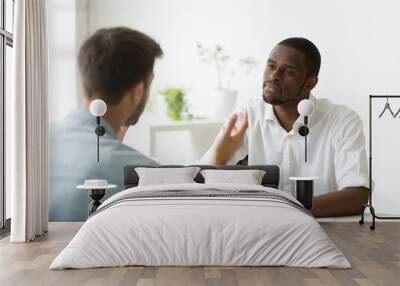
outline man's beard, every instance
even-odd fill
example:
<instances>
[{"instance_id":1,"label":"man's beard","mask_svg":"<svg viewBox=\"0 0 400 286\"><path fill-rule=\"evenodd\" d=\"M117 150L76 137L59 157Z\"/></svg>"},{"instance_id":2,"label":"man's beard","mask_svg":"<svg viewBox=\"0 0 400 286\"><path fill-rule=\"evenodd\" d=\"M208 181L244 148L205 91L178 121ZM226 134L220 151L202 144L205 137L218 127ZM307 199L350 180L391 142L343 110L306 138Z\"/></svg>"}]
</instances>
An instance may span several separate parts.
<instances>
[{"instance_id":1,"label":"man's beard","mask_svg":"<svg viewBox=\"0 0 400 286\"><path fill-rule=\"evenodd\" d=\"M149 95L150 89L147 83L145 86L145 90L141 100L139 104L135 110L133 114L127 121L124 125L125 126L131 126L135 125L138 121L145 108Z\"/></svg>"},{"instance_id":2,"label":"man's beard","mask_svg":"<svg viewBox=\"0 0 400 286\"><path fill-rule=\"evenodd\" d=\"M277 98L263 92L263 97L264 101L272 105L283 105L288 104L293 102L293 99L289 98L285 99L283 97Z\"/></svg>"},{"instance_id":3,"label":"man's beard","mask_svg":"<svg viewBox=\"0 0 400 286\"><path fill-rule=\"evenodd\" d=\"M293 96L286 96L281 88L279 95L273 95L269 93L264 91L265 83L264 81L263 86L263 92L262 96L264 101L272 105L289 105L297 102L299 98L305 84L305 82L300 86L298 92Z\"/></svg>"}]
</instances>

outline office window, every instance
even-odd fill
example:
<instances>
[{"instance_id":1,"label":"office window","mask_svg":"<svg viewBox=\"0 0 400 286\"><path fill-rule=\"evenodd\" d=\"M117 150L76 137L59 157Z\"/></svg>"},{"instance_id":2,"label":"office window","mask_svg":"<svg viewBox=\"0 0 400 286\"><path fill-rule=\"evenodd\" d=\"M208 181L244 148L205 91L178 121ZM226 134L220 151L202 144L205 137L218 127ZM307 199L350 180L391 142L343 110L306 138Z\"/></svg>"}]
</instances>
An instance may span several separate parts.
<instances>
[{"instance_id":1,"label":"office window","mask_svg":"<svg viewBox=\"0 0 400 286\"><path fill-rule=\"evenodd\" d=\"M11 91L11 72L13 63L12 60L13 34L14 8L14 0L0 0L0 80L0 228L4 230L7 220L10 216L10 199L9 201L10 194L6 191L5 184L5 156L6 152L5 147L5 133L6 129L5 114L6 99Z\"/></svg>"},{"instance_id":2,"label":"office window","mask_svg":"<svg viewBox=\"0 0 400 286\"><path fill-rule=\"evenodd\" d=\"M6 13L5 22L5 30L11 33L13 33L13 29L14 11L14 0L5 0L5 15Z\"/></svg>"}]
</instances>

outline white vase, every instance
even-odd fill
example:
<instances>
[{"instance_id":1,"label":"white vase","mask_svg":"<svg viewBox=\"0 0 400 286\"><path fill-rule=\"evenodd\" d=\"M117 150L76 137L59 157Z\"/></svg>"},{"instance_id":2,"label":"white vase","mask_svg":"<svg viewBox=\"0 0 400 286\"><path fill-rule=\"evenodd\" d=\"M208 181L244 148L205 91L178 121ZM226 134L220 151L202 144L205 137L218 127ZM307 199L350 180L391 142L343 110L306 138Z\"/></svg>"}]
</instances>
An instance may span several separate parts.
<instances>
[{"instance_id":1,"label":"white vase","mask_svg":"<svg viewBox=\"0 0 400 286\"><path fill-rule=\"evenodd\" d=\"M237 98L237 91L233 90L225 89L212 89L201 88L191 91L188 98L190 107L190 111L193 115L203 117L209 119L225 119L232 113L236 106Z\"/></svg>"},{"instance_id":2,"label":"white vase","mask_svg":"<svg viewBox=\"0 0 400 286\"><path fill-rule=\"evenodd\" d=\"M208 117L212 119L225 119L232 113L236 106L237 98L237 91L228 89L214 89L210 91L210 103L208 113Z\"/></svg>"}]
</instances>

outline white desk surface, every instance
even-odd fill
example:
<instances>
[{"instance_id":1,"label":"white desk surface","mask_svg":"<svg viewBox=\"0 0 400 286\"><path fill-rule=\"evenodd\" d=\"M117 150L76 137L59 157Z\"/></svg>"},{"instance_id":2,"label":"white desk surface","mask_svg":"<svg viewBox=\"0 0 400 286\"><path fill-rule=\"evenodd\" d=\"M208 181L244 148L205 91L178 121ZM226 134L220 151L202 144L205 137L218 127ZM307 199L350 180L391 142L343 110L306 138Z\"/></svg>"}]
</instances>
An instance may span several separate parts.
<instances>
[{"instance_id":1,"label":"white desk surface","mask_svg":"<svg viewBox=\"0 0 400 286\"><path fill-rule=\"evenodd\" d=\"M312 176L310 177L289 177L289 180L302 181L317 180L321 178L316 176Z\"/></svg>"},{"instance_id":2,"label":"white desk surface","mask_svg":"<svg viewBox=\"0 0 400 286\"><path fill-rule=\"evenodd\" d=\"M155 130L159 131L164 130L188 129L190 129L194 127L206 127L210 126L221 125L221 127L225 120L223 119L217 119L213 120L205 119L203 120L197 119L193 120L175 121L164 121L159 123L151 124L150 127L151 130Z\"/></svg>"}]
</instances>

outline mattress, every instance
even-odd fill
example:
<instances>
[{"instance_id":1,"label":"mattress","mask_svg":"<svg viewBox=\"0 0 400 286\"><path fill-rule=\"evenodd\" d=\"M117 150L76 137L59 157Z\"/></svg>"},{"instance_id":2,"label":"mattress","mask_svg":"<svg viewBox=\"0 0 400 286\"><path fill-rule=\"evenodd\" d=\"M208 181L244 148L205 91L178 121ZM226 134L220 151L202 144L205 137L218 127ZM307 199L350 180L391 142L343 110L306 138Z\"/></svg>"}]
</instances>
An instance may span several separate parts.
<instances>
[{"instance_id":1,"label":"mattress","mask_svg":"<svg viewBox=\"0 0 400 286\"><path fill-rule=\"evenodd\" d=\"M107 199L83 225L75 236L50 265L50 269L112 267L137 265L152 266L276 266L311 267L350 268L350 264L312 215L293 197L276 189L254 185L222 184L192 184L159 185L135 187L123 191Z\"/></svg>"}]
</instances>

